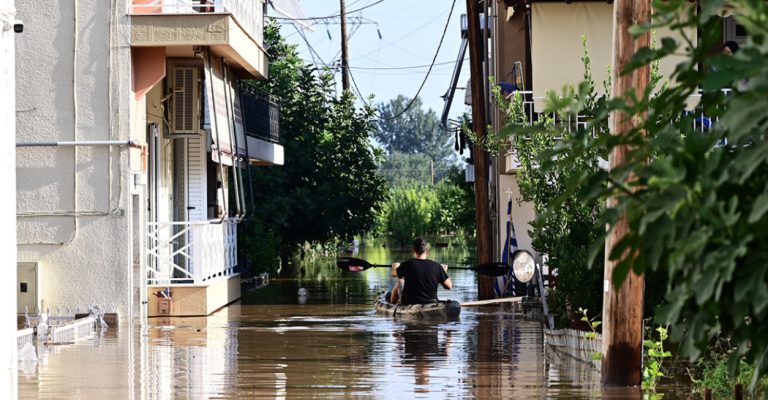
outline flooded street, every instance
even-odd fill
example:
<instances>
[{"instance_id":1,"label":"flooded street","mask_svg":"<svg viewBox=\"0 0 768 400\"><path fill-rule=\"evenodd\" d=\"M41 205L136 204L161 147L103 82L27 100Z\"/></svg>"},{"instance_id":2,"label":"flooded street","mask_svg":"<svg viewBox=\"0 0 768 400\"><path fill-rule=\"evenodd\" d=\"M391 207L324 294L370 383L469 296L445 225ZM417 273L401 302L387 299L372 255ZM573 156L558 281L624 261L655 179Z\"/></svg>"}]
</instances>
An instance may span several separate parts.
<instances>
[{"instance_id":1,"label":"flooded street","mask_svg":"<svg viewBox=\"0 0 768 400\"><path fill-rule=\"evenodd\" d=\"M386 268L373 269L357 274L344 273L327 264L301 267L294 278L275 278L268 286L245 295L242 300L207 317L150 319L148 325L111 329L102 337L73 344L39 349L40 362L20 364L20 398L115 398L151 399L266 398L588 398L601 396L598 375L586 365L544 351L540 323L526 320L519 309L509 306L464 307L459 321L396 320L375 314L371 303L375 294L392 284ZM471 271L453 271L454 292L441 291L440 297L466 301L475 299L476 277ZM305 304L301 304L297 292L301 286L309 291Z\"/></svg>"}]
</instances>

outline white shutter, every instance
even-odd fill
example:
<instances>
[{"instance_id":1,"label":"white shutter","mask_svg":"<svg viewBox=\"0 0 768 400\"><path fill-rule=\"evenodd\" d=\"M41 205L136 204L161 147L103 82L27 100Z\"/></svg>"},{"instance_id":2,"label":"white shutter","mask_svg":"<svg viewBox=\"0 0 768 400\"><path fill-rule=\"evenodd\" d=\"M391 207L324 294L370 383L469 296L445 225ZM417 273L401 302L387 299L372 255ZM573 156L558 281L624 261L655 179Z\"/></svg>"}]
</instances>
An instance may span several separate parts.
<instances>
[{"instance_id":1,"label":"white shutter","mask_svg":"<svg viewBox=\"0 0 768 400\"><path fill-rule=\"evenodd\" d=\"M207 219L207 199L206 176L206 152L202 136L196 136L187 138L187 198L188 221L201 221Z\"/></svg>"},{"instance_id":2,"label":"white shutter","mask_svg":"<svg viewBox=\"0 0 768 400\"><path fill-rule=\"evenodd\" d=\"M198 92L199 72L198 68L192 67L175 67L173 71L173 92L172 133L199 133L199 105Z\"/></svg>"}]
</instances>

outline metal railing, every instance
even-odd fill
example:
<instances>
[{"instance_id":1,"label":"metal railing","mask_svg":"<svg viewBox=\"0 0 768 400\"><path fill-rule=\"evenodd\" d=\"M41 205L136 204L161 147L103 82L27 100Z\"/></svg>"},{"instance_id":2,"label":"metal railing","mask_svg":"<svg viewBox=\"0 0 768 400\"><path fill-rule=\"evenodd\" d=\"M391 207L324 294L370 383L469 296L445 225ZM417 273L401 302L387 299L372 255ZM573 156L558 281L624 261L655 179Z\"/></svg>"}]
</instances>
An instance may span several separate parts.
<instances>
[{"instance_id":1,"label":"metal railing","mask_svg":"<svg viewBox=\"0 0 768 400\"><path fill-rule=\"evenodd\" d=\"M147 224L147 251L148 285L193 284L200 284L214 278L234 275L237 262L237 224L232 221L227 220L219 224L206 221L182 222L151 222Z\"/></svg>"},{"instance_id":2,"label":"metal railing","mask_svg":"<svg viewBox=\"0 0 768 400\"><path fill-rule=\"evenodd\" d=\"M207 14L230 14L242 29L255 41L261 45L263 41L264 15L264 2L260 0L133 0L130 7L130 13L134 15L192 14L202 13Z\"/></svg>"},{"instance_id":3,"label":"metal railing","mask_svg":"<svg viewBox=\"0 0 768 400\"><path fill-rule=\"evenodd\" d=\"M280 111L280 107L272 96L259 90L243 80L240 87L241 99L241 105L243 117L243 124L246 135L275 143L279 143L279 133L280 127L279 123Z\"/></svg>"},{"instance_id":4,"label":"metal railing","mask_svg":"<svg viewBox=\"0 0 768 400\"><path fill-rule=\"evenodd\" d=\"M586 129L592 121L593 116L580 114L578 115L551 113L546 113L536 110L544 110L546 103L546 97L534 96L532 91L518 91L511 94L507 97L511 100L516 93L521 96L522 108L525 115L525 122L528 124L538 123L548 119L553 127L557 129L564 134L569 134L581 129ZM702 94L700 93L689 96L688 104L691 108L679 117L687 116L691 116L691 118L694 130L704 132L710 129L719 118L706 115L701 105ZM722 89L722 93L727 96L731 93L731 89ZM593 126L592 131L593 136L597 134L596 128ZM556 136L555 139L560 139L560 136Z\"/></svg>"}]
</instances>

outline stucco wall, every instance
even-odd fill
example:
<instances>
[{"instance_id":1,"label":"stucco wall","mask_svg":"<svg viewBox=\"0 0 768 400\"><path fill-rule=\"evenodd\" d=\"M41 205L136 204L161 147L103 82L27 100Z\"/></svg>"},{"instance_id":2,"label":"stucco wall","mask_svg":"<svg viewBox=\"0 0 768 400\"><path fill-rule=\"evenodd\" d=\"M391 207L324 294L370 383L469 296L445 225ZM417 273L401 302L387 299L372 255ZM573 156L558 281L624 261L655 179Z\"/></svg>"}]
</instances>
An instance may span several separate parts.
<instances>
[{"instance_id":1,"label":"stucco wall","mask_svg":"<svg viewBox=\"0 0 768 400\"><path fill-rule=\"evenodd\" d=\"M39 262L39 300L43 307L82 307L100 305L126 316L129 309L132 278L130 175L128 147L72 147L19 148L17 160L17 184L18 260ZM57 1L17 0L18 15L26 22L25 34L17 36L16 76L17 80L17 142L105 140L128 140L131 129L130 104L130 27L124 0L61 0Z\"/></svg>"},{"instance_id":2,"label":"stucco wall","mask_svg":"<svg viewBox=\"0 0 768 400\"><path fill-rule=\"evenodd\" d=\"M16 270L15 242L12 238L15 234L15 198L7 194L0 197L0 233L3 239L0 243L0 254L3 254L3 281L0 285L0 319L5 322L0 329L0 337L5 339L0 346L0 398L13 399L17 397L18 376L17 359L17 347L14 340L7 340L16 334L16 325L9 322L15 318L16 312L17 268ZM0 0L0 93L7 94L0 100L0 187L8 189L15 187L15 142L14 138L15 124L14 112L15 106L15 97L6 95L14 92L15 83L14 64L14 42L16 34L13 29L13 16L14 0Z\"/></svg>"}]
</instances>

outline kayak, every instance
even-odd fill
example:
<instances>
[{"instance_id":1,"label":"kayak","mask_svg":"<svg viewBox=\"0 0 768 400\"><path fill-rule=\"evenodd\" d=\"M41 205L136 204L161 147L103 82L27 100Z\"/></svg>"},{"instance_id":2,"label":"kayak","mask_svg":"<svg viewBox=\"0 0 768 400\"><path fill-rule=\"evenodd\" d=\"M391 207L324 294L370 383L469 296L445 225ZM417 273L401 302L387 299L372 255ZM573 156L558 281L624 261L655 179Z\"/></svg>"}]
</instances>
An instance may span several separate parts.
<instances>
[{"instance_id":1,"label":"kayak","mask_svg":"<svg viewBox=\"0 0 768 400\"><path fill-rule=\"evenodd\" d=\"M451 300L443 300L432 303L405 305L399 305L388 302L386 298L386 293L380 293L374 301L375 308L378 313L396 317L404 316L422 318L457 318L461 311L461 303Z\"/></svg>"}]
</instances>

